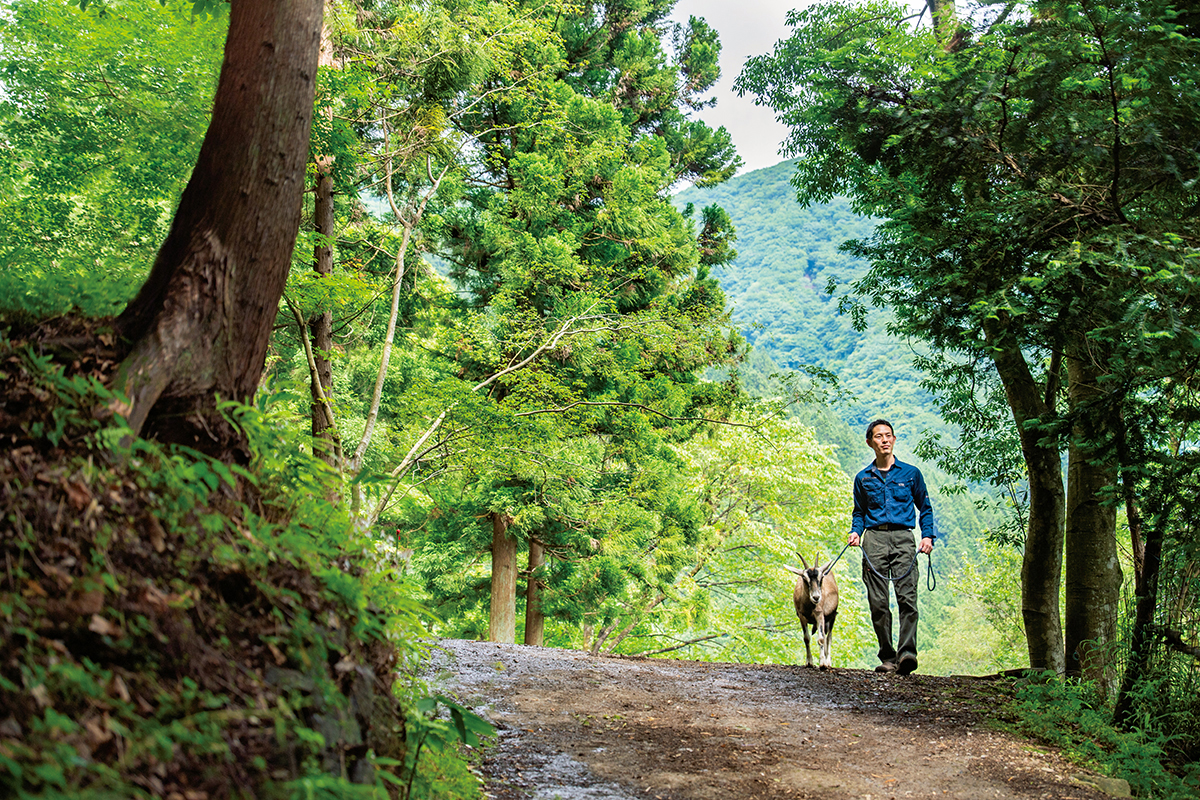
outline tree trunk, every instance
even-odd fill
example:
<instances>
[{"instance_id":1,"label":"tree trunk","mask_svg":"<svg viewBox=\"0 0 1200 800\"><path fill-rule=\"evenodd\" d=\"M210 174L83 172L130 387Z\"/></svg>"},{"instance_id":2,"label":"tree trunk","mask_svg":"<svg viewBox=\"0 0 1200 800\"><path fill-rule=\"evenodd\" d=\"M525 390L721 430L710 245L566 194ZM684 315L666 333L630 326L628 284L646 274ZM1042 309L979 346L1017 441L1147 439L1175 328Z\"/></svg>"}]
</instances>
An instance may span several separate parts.
<instances>
[{"instance_id":1,"label":"tree trunk","mask_svg":"<svg viewBox=\"0 0 1200 800\"><path fill-rule=\"evenodd\" d=\"M299 226L322 16L322 0L233 0L224 57L210 125L195 167L168 234L145 284L117 321L118 331L132 345L114 380L114 388L129 399L112 410L125 416L134 432L186 444L225 460L246 460L242 439L216 412L216 399L249 400L258 384Z\"/></svg>"},{"instance_id":2,"label":"tree trunk","mask_svg":"<svg viewBox=\"0 0 1200 800\"><path fill-rule=\"evenodd\" d=\"M1116 489L1117 469L1108 437L1114 427L1104 421L1109 414L1095 404L1103 393L1098 384L1098 373L1080 343L1074 342L1067 353L1068 390L1072 411L1077 413L1069 454L1067 510L1065 533L1065 647L1068 675L1085 677L1096 681L1109 692L1115 689L1115 675L1109 670L1110 650L1107 645L1115 639L1122 577L1116 546L1116 506L1104 500L1104 493Z\"/></svg>"},{"instance_id":3,"label":"tree trunk","mask_svg":"<svg viewBox=\"0 0 1200 800\"><path fill-rule=\"evenodd\" d=\"M319 450L318 455L328 463L337 467L332 439L333 433L327 416L321 406L322 398L318 396L316 384L318 380L327 402L332 399L332 368L328 357L332 347L332 312L328 309L310 319L309 329L312 340L314 360L317 368L313 389L311 417L314 448ZM314 270L325 279L332 273L333 261L332 240L334 228L332 157L317 157L316 162L317 173L315 187L314 228L320 239L314 247Z\"/></svg>"},{"instance_id":4,"label":"tree trunk","mask_svg":"<svg viewBox=\"0 0 1200 800\"><path fill-rule=\"evenodd\" d=\"M517 540L508 534L508 527L513 518L494 511L491 515L493 528L491 596L489 627L489 642L515 643L515 629L516 568Z\"/></svg>"},{"instance_id":5,"label":"tree trunk","mask_svg":"<svg viewBox=\"0 0 1200 800\"><path fill-rule=\"evenodd\" d=\"M930 13L932 24L939 39L945 39L957 29L957 16L955 0L926 0L926 5Z\"/></svg>"},{"instance_id":6,"label":"tree trunk","mask_svg":"<svg viewBox=\"0 0 1200 800\"><path fill-rule=\"evenodd\" d=\"M541 609L540 594L541 587L536 575L536 570L544 564L544 549L540 542L531 539L529 546L529 574L527 579L526 596L526 612L525 616L524 645L542 646L544 635L544 616Z\"/></svg>"},{"instance_id":7,"label":"tree trunk","mask_svg":"<svg viewBox=\"0 0 1200 800\"><path fill-rule=\"evenodd\" d=\"M998 319L985 323L985 332L993 351L992 355L1018 430L1029 479L1029 517L1021 577L1023 619L1031 668L1051 670L1061 675L1066 670L1059 599L1059 591L1063 560L1065 497L1058 449L1041 445L1042 433L1031 428L1048 409L1015 338Z\"/></svg>"},{"instance_id":8,"label":"tree trunk","mask_svg":"<svg viewBox=\"0 0 1200 800\"><path fill-rule=\"evenodd\" d=\"M1132 478L1126 477L1122 482L1132 546L1134 550L1135 612L1131 635L1130 653L1114 707L1113 718L1115 726L1128 730L1132 721L1135 689L1142 678L1147 674L1154 642L1154 620L1157 609L1159 576L1161 568L1163 537L1163 526L1170 517L1160 512L1149 530L1144 530L1143 519L1136 501ZM1126 427L1122 424L1118 431L1117 444L1120 460L1127 465L1131 461Z\"/></svg>"},{"instance_id":9,"label":"tree trunk","mask_svg":"<svg viewBox=\"0 0 1200 800\"><path fill-rule=\"evenodd\" d=\"M926 5L929 11L935 36L945 49L949 51L956 49L960 41L958 35L959 27L955 0L926 0Z\"/></svg>"}]
</instances>

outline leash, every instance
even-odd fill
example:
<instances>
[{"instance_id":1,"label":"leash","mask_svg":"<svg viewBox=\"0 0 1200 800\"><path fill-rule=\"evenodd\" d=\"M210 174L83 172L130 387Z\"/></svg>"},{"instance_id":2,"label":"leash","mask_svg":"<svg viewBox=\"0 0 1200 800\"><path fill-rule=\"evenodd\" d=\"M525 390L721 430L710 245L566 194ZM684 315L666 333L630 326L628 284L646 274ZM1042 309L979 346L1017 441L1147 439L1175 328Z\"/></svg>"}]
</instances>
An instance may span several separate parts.
<instances>
[{"instance_id":1,"label":"leash","mask_svg":"<svg viewBox=\"0 0 1200 800\"><path fill-rule=\"evenodd\" d=\"M850 545L848 541L839 553L822 571L822 578L829 573L840 559L846 550Z\"/></svg>"},{"instance_id":2,"label":"leash","mask_svg":"<svg viewBox=\"0 0 1200 800\"><path fill-rule=\"evenodd\" d=\"M908 569L904 574L897 577L882 574L870 561L867 557L864 549L862 553L863 559L872 573L881 579L887 581L898 582L908 576L917 565L919 551L914 552L913 560ZM935 572L932 566L932 552L926 554L927 558L927 590L932 591L936 589L937 582ZM851 544L847 542L837 556L821 570L822 579L830 572Z\"/></svg>"},{"instance_id":3,"label":"leash","mask_svg":"<svg viewBox=\"0 0 1200 800\"><path fill-rule=\"evenodd\" d=\"M864 563L873 574L882 580L889 581L896 583L907 577L917 565L919 550L914 552L913 559L908 569L901 575L897 577L892 577L890 567L888 575L882 574L870 561L866 554L865 549L860 547ZM937 583L935 571L932 566L932 552L926 554L927 558L927 591L935 591Z\"/></svg>"}]
</instances>

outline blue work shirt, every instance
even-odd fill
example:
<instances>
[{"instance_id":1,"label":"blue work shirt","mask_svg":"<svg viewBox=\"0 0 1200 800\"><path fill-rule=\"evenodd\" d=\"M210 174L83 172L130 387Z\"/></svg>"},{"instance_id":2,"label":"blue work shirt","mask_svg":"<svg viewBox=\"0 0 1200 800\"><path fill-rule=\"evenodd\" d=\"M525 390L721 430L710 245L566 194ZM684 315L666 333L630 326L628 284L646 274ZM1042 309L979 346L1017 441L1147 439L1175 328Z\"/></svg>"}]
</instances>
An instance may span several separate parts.
<instances>
[{"instance_id":1,"label":"blue work shirt","mask_svg":"<svg viewBox=\"0 0 1200 800\"><path fill-rule=\"evenodd\" d=\"M873 461L856 475L852 491L854 504L851 531L861 535L864 530L890 524L906 528L914 528L919 510L921 538L937 539L932 509L922 474L916 467L895 459L891 468L885 473L880 471Z\"/></svg>"}]
</instances>

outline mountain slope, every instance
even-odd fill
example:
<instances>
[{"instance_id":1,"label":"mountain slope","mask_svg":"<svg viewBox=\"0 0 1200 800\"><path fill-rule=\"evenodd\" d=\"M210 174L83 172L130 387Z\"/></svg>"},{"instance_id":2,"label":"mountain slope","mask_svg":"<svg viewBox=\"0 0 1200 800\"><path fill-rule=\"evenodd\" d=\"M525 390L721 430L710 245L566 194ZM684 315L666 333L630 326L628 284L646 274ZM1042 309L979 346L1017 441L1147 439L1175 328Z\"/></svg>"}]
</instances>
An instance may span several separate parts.
<instances>
[{"instance_id":1,"label":"mountain slope","mask_svg":"<svg viewBox=\"0 0 1200 800\"><path fill-rule=\"evenodd\" d=\"M793 370L809 363L835 372L851 399L838 415L857 430L879 415L891 419L911 450L923 430L951 434L934 409L932 395L920 386L921 376L911 365L910 344L887 334L888 313L876 310L868 314L866 332L854 331L850 316L838 314L838 299L849 291L849 284L864 274L868 264L838 250L843 241L870 236L874 223L856 214L844 198L808 207L799 206L790 182L795 162L789 161L740 176L710 189L688 189L676 196L678 206L720 204L736 225L738 258L730 266L712 271L728 296L734 319L750 343L783 369ZM832 282L839 287L833 295L826 290Z\"/></svg>"}]
</instances>

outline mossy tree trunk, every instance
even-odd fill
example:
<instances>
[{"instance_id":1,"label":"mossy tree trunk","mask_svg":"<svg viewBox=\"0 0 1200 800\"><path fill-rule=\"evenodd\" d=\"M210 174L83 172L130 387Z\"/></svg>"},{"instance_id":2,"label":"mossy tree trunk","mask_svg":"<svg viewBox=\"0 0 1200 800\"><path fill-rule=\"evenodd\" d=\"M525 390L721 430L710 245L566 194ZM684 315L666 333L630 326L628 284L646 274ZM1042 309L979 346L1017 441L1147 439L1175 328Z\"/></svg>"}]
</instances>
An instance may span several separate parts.
<instances>
[{"instance_id":1,"label":"mossy tree trunk","mask_svg":"<svg viewBox=\"0 0 1200 800\"><path fill-rule=\"evenodd\" d=\"M309 334L312 340L313 354L317 372L312 388L311 422L315 448L320 448L319 456L331 465L338 466L332 439L335 432L329 422L330 417L320 405L324 402L330 402L332 397L332 367L329 357L332 346L332 311L328 307L309 320ZM314 217L314 229L320 238L314 247L314 269L323 279L331 275L333 268L332 238L335 232L334 223L332 157L317 157L316 162ZM318 381L324 396L318 394Z\"/></svg>"},{"instance_id":2,"label":"mossy tree trunk","mask_svg":"<svg viewBox=\"0 0 1200 800\"><path fill-rule=\"evenodd\" d=\"M1033 427L1041 416L1053 410L1054 386L1042 388L1034 378L1015 338L999 317L985 324L988 343L994 348L993 359L1012 411L1028 473L1028 520L1021 578L1023 619L1031 668L1051 670L1059 674L1065 671L1064 648L1059 596L1063 560L1066 495L1062 477L1060 455L1057 447L1043 445L1043 433Z\"/></svg>"}]
</instances>

